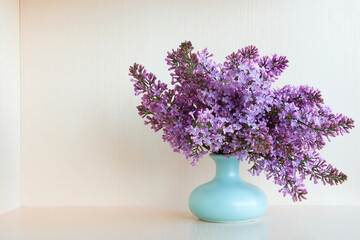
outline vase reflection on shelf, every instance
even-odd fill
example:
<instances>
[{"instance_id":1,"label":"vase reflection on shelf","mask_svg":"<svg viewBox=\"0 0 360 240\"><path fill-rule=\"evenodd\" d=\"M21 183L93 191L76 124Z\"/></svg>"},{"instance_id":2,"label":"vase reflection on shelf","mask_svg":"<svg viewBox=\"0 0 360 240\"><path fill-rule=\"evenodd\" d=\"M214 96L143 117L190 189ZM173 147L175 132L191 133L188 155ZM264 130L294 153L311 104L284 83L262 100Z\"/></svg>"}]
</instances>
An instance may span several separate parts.
<instances>
[{"instance_id":1,"label":"vase reflection on shelf","mask_svg":"<svg viewBox=\"0 0 360 240\"><path fill-rule=\"evenodd\" d=\"M239 172L239 165L240 161L234 156L228 156L220 154L210 154L209 156L213 159L216 165L216 174L214 179L198 187L190 194L189 201L189 207L192 213L200 219L205 221L214 222L249 222L257 219L266 212L268 205L268 201L264 192L259 188L241 179Z\"/></svg>"}]
</instances>

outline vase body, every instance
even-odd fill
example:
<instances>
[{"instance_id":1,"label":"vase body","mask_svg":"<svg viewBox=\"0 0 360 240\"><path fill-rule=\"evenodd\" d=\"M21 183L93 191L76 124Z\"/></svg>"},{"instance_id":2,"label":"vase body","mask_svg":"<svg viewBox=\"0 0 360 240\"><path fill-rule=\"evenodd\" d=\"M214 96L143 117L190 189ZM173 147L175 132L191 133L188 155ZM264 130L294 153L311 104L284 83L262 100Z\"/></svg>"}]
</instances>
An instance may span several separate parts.
<instances>
[{"instance_id":1,"label":"vase body","mask_svg":"<svg viewBox=\"0 0 360 240\"><path fill-rule=\"evenodd\" d=\"M192 213L200 219L205 221L216 222L245 222L252 221L257 219L266 212L268 205L267 197L261 189L241 179L239 172L239 165L240 161L234 156L229 156L218 154L210 154L216 165L216 175L213 180L197 187L190 195L189 200L189 207Z\"/></svg>"}]
</instances>

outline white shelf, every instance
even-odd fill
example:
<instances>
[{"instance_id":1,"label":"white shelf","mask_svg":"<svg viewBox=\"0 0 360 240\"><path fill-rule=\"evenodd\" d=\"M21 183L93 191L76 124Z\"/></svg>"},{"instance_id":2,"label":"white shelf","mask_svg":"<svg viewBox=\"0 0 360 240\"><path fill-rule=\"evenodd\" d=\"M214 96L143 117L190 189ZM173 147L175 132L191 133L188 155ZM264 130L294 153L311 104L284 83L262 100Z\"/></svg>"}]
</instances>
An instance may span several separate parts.
<instances>
[{"instance_id":1,"label":"white shelf","mask_svg":"<svg viewBox=\"0 0 360 240\"><path fill-rule=\"evenodd\" d=\"M20 208L0 215L0 240L7 240L20 239L53 240L72 239L76 240L85 239L89 240L96 239L108 240L117 239L198 239L255 239L307 239L342 239L351 240L360 239L360 207L281 207L270 207L266 214L259 220L251 223L231 224L221 224L204 222L197 219L184 207L27 207Z\"/></svg>"}]
</instances>

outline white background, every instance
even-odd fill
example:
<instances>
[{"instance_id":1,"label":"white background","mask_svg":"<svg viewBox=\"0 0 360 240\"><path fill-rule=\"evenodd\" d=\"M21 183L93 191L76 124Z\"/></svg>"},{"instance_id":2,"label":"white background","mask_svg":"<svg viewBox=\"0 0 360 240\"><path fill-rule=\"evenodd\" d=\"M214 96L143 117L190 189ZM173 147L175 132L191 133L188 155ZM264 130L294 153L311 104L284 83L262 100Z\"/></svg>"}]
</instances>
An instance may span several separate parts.
<instances>
[{"instance_id":1,"label":"white background","mask_svg":"<svg viewBox=\"0 0 360 240\"><path fill-rule=\"evenodd\" d=\"M207 47L217 61L223 61L226 55L247 45L255 44L263 55L276 53L288 56L290 65L277 84L311 85L321 89L326 103L336 111L352 117L357 122L360 118L359 106L360 40L359 1L212 1L141 1L81 0L73 1L47 0L20 0L21 52L21 200L22 206L77 205L186 205L188 196L195 187L214 176L214 165L209 158L202 159L197 167L191 167L183 156L172 152L168 144L162 142L160 133L154 134L137 114L136 106L141 102L133 93L133 88L128 75L128 68L135 61L144 65L162 80L169 83L170 79L164 59L167 51L177 47L183 40L191 40L197 51ZM308 198L302 205L360 205L359 126L348 135L334 139L321 152L326 159L348 175L348 181L342 185L334 187L310 184ZM270 205L284 205L293 204L290 198L284 198L276 191L280 188L263 177L253 177L245 170L250 166L242 162L241 174L247 180L261 187L268 194Z\"/></svg>"},{"instance_id":2,"label":"white background","mask_svg":"<svg viewBox=\"0 0 360 240\"><path fill-rule=\"evenodd\" d=\"M20 203L20 66L19 11L19 2L11 0L0 0L0 213L18 207Z\"/></svg>"}]
</instances>

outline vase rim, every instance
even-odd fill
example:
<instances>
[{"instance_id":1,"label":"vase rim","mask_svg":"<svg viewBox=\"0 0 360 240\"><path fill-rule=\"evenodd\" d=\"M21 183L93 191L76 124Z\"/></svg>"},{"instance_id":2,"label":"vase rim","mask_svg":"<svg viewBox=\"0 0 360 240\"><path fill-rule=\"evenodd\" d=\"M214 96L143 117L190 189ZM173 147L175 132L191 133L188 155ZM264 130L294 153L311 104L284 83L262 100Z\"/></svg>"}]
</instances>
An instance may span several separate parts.
<instances>
[{"instance_id":1,"label":"vase rim","mask_svg":"<svg viewBox=\"0 0 360 240\"><path fill-rule=\"evenodd\" d=\"M235 156L235 154L223 154L213 153L209 153L209 155L218 156Z\"/></svg>"},{"instance_id":2,"label":"vase rim","mask_svg":"<svg viewBox=\"0 0 360 240\"><path fill-rule=\"evenodd\" d=\"M211 158L216 159L214 158L219 159L236 159L241 161L245 159L244 158L238 159L236 155L234 154L220 154L210 153L209 156Z\"/></svg>"}]
</instances>

